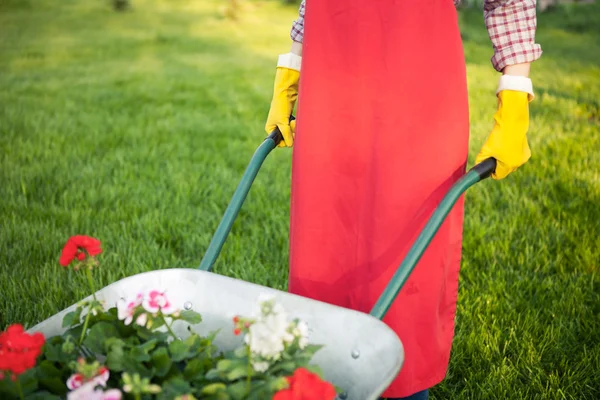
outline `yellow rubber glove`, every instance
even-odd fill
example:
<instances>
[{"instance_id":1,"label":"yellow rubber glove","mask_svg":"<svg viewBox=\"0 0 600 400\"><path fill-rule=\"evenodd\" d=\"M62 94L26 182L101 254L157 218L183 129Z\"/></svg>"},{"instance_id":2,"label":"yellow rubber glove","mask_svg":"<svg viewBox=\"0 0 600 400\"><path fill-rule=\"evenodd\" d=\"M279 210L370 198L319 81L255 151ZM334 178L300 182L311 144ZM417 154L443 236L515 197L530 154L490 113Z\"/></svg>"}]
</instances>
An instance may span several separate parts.
<instances>
[{"instance_id":1,"label":"yellow rubber glove","mask_svg":"<svg viewBox=\"0 0 600 400\"><path fill-rule=\"evenodd\" d=\"M289 121L291 115L298 96L298 89L300 72L296 70L284 67L277 67L274 85L274 90L270 108L265 127L267 134L270 134L277 126L283 135L283 141L279 143L279 147L293 147L296 121Z\"/></svg>"},{"instance_id":2,"label":"yellow rubber glove","mask_svg":"<svg viewBox=\"0 0 600 400\"><path fill-rule=\"evenodd\" d=\"M531 152L528 144L526 135L529 127L529 101L528 93L519 91L503 90L498 93L498 109L494 116L495 124L491 132L476 158L477 164L490 157L494 157L497 161L497 165L492 177L497 180L503 179L528 161L531 156Z\"/></svg>"}]
</instances>

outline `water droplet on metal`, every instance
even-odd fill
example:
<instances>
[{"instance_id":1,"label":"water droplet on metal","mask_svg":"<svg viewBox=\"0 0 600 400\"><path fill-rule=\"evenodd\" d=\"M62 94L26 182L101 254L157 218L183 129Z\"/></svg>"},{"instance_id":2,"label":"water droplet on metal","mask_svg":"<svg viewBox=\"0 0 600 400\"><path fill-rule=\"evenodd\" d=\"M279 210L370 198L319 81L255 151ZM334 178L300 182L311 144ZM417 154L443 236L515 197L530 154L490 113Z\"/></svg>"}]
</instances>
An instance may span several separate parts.
<instances>
[{"instance_id":1,"label":"water droplet on metal","mask_svg":"<svg viewBox=\"0 0 600 400\"><path fill-rule=\"evenodd\" d=\"M184 303L184 309L187 310L191 310L192 308L192 303L188 301Z\"/></svg>"},{"instance_id":2,"label":"water droplet on metal","mask_svg":"<svg viewBox=\"0 0 600 400\"><path fill-rule=\"evenodd\" d=\"M360 351L357 349L356 349L352 351L351 356L355 359L359 358L360 354Z\"/></svg>"},{"instance_id":3,"label":"water droplet on metal","mask_svg":"<svg viewBox=\"0 0 600 400\"><path fill-rule=\"evenodd\" d=\"M347 399L347 393L343 392L345 393L340 393L338 397L339 397L339 399L343 400Z\"/></svg>"}]
</instances>

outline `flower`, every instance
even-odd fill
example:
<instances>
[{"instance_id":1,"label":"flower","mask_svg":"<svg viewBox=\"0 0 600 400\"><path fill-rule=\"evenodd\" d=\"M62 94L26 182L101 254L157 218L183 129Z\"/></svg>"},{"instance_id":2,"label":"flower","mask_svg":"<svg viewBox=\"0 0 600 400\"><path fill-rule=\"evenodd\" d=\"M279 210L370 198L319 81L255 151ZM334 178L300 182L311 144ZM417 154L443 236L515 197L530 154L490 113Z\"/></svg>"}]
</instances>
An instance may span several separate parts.
<instances>
[{"instance_id":1,"label":"flower","mask_svg":"<svg viewBox=\"0 0 600 400\"><path fill-rule=\"evenodd\" d=\"M84 383L84 379L82 374L72 374L68 379L66 383L67 387L69 390L73 390L82 387Z\"/></svg>"},{"instance_id":2,"label":"flower","mask_svg":"<svg viewBox=\"0 0 600 400\"><path fill-rule=\"evenodd\" d=\"M84 384L76 390L71 391L67 395L67 400L122 400L122 394L120 390L116 389L110 389L105 392L100 389L96 389L98 383L94 381L91 381Z\"/></svg>"},{"instance_id":3,"label":"flower","mask_svg":"<svg viewBox=\"0 0 600 400\"><path fill-rule=\"evenodd\" d=\"M119 320L124 320L124 324L127 325L131 324L136 311L143 301L144 297L141 293L138 293L134 300L128 301L124 299L120 299L117 303L118 317ZM147 323L147 316L144 312L136 318L136 324L143 326Z\"/></svg>"},{"instance_id":4,"label":"flower","mask_svg":"<svg viewBox=\"0 0 600 400\"><path fill-rule=\"evenodd\" d=\"M105 386L109 378L110 374L109 369L105 367L101 367L96 371L96 375L86 380L84 373L76 373L70 376L66 383L67 387L72 390L82 387L85 383L92 382L98 385Z\"/></svg>"},{"instance_id":5,"label":"flower","mask_svg":"<svg viewBox=\"0 0 600 400\"><path fill-rule=\"evenodd\" d=\"M97 361L88 364L84 358L80 357L75 366L76 372L69 377L66 383L69 390L77 389L91 382L97 385L105 386L110 376L110 373L107 367L103 366Z\"/></svg>"},{"instance_id":6,"label":"flower","mask_svg":"<svg viewBox=\"0 0 600 400\"><path fill-rule=\"evenodd\" d=\"M288 316L283 306L275 300L274 296L266 294L260 294L255 312L259 316L254 320L243 320L239 318L234 319L235 327L234 334L238 334L242 331L247 332L244 338L245 343L248 345L253 355L252 360L252 364L254 369L259 372L265 372L268 368L268 362L280 359L282 353L285 349L286 345L290 345L297 337L301 345L305 345L304 335L309 330L305 325L299 326L298 322L288 322ZM248 327L247 331L244 329L247 325Z\"/></svg>"},{"instance_id":7,"label":"flower","mask_svg":"<svg viewBox=\"0 0 600 400\"><path fill-rule=\"evenodd\" d=\"M249 345L252 353L268 359L277 359L279 355L284 349L284 344L280 332L274 330L267 324L261 321L251 324L248 334L245 337L245 343Z\"/></svg>"},{"instance_id":8,"label":"flower","mask_svg":"<svg viewBox=\"0 0 600 400\"><path fill-rule=\"evenodd\" d=\"M234 330L233 332L237 337L239 335L243 332L248 332L248 330L254 321L250 319L241 317L239 316L233 316Z\"/></svg>"},{"instance_id":9,"label":"flower","mask_svg":"<svg viewBox=\"0 0 600 400\"><path fill-rule=\"evenodd\" d=\"M177 312L177 310L168 300L165 295L165 293L157 290L151 290L148 295L144 299L142 303L143 308L147 311L154 314L160 311L162 314L167 315L172 314Z\"/></svg>"},{"instance_id":10,"label":"flower","mask_svg":"<svg viewBox=\"0 0 600 400\"><path fill-rule=\"evenodd\" d=\"M43 334L39 333L29 334L24 332L24 327L20 324L13 324L0 334L0 370L5 371L9 371L12 373L11 378L15 379L15 375L19 375L32 368L35 367L37 358L40 354L45 341Z\"/></svg>"},{"instance_id":11,"label":"flower","mask_svg":"<svg viewBox=\"0 0 600 400\"><path fill-rule=\"evenodd\" d=\"M80 261L85 260L85 254L83 250L91 257L98 255L102 252L101 246L101 242L97 239L87 236L77 235L69 238L63 249L59 262L63 267L67 267L76 258Z\"/></svg>"},{"instance_id":12,"label":"flower","mask_svg":"<svg viewBox=\"0 0 600 400\"><path fill-rule=\"evenodd\" d=\"M273 400L333 400L336 396L336 392L334 386L328 382L323 380L316 374L311 372L304 368L298 368L291 377L286 377L289 387L279 391L274 395Z\"/></svg>"}]
</instances>

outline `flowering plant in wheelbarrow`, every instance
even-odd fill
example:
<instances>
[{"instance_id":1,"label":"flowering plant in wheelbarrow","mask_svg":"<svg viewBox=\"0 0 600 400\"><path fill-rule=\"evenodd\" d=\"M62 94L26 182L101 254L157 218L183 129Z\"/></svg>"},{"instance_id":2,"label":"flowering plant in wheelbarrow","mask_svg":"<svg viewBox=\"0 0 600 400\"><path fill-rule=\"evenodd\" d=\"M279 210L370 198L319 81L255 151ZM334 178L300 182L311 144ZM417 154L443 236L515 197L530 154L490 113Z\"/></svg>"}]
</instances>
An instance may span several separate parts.
<instances>
[{"instance_id":1,"label":"flowering plant in wheelbarrow","mask_svg":"<svg viewBox=\"0 0 600 400\"><path fill-rule=\"evenodd\" d=\"M0 334L0 399L66 399L70 400L165 399L189 400L196 399L272 399L276 400L315 399L332 400L336 394L334 386L322 380L319 368L309 363L320 346L308 342L308 327L303 321L291 320L276 299L266 296L259 298L253 315L233 317L231 329L244 340L234 351L222 352L212 343L218 332L203 337L191 330L191 326L202 322L201 314L193 311L177 309L169 299L169 294L158 288L150 288L142 292L137 292L111 306L94 297L78 303L75 310L65 315L62 322L66 331L60 336L45 337L40 333L25 333L21 324L13 324ZM73 236L65 245L60 260L61 266L84 272L91 291L95 293L92 271L99 266L97 256L102 253L100 241L86 236ZM188 335L184 338L177 336L171 326L178 321L187 324Z\"/></svg>"}]
</instances>

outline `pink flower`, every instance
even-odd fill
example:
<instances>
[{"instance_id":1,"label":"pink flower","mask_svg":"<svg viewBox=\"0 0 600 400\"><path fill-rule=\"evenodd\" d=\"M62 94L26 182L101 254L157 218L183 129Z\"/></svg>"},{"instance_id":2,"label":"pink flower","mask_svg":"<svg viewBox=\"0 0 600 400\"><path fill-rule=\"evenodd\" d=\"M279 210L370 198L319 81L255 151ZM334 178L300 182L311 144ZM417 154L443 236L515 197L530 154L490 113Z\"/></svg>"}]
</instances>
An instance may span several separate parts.
<instances>
[{"instance_id":1,"label":"pink flower","mask_svg":"<svg viewBox=\"0 0 600 400\"><path fill-rule=\"evenodd\" d=\"M72 374L68 379L66 383L67 386L69 390L73 390L82 387L84 382L84 379L82 374Z\"/></svg>"},{"instance_id":2,"label":"pink flower","mask_svg":"<svg viewBox=\"0 0 600 400\"><path fill-rule=\"evenodd\" d=\"M127 325L131 324L136 310L143 302L143 296L140 292L133 301L129 301L122 299L118 301L117 306L118 312L118 316L119 320L124 320L124 324ZM137 325L145 325L147 318L145 314L140 314L136 320Z\"/></svg>"},{"instance_id":3,"label":"pink flower","mask_svg":"<svg viewBox=\"0 0 600 400\"><path fill-rule=\"evenodd\" d=\"M169 302L164 293L157 290L151 290L148 295L144 300L142 304L143 308L147 311L151 313L156 313L160 311L165 315L173 314L177 311L175 307Z\"/></svg>"},{"instance_id":4,"label":"pink flower","mask_svg":"<svg viewBox=\"0 0 600 400\"><path fill-rule=\"evenodd\" d=\"M92 379L86 380L82 374L78 373L71 375L67 381L67 387L71 390L77 389L82 387L88 383L93 383L95 387L97 385L106 386L106 382L108 381L110 374L108 368L102 367L98 370L98 374L94 377Z\"/></svg>"},{"instance_id":5,"label":"pink flower","mask_svg":"<svg viewBox=\"0 0 600 400\"><path fill-rule=\"evenodd\" d=\"M105 392L104 391L104 396L103 400L121 400L122 398L122 394L120 390L116 389L111 389Z\"/></svg>"}]
</instances>

